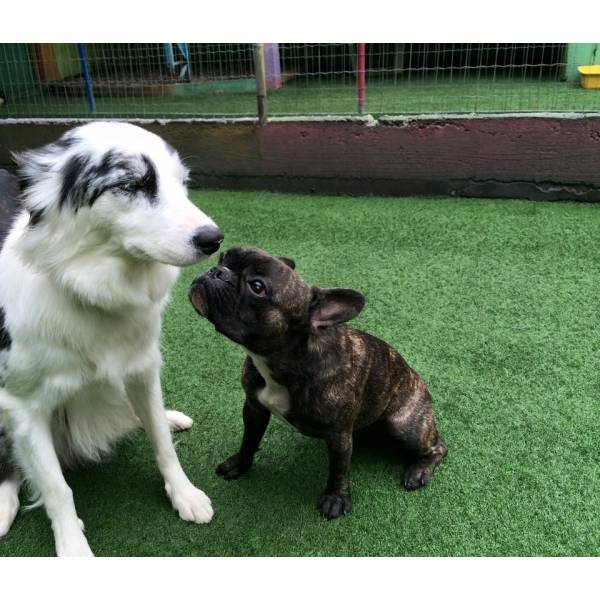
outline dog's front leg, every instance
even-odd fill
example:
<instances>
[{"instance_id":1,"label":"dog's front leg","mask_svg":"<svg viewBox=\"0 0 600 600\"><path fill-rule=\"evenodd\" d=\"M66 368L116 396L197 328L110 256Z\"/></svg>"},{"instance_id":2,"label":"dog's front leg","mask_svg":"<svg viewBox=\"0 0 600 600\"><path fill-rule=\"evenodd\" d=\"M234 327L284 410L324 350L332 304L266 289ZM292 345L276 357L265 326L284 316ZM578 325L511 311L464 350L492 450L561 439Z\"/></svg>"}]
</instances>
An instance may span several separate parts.
<instances>
[{"instance_id":1,"label":"dog's front leg","mask_svg":"<svg viewBox=\"0 0 600 600\"><path fill-rule=\"evenodd\" d=\"M342 431L331 434L326 440L329 458L329 473L327 485L325 492L319 499L318 507L321 513L328 519L333 519L350 513L352 509L352 502L350 492L350 466L352 451L352 431Z\"/></svg>"},{"instance_id":2,"label":"dog's front leg","mask_svg":"<svg viewBox=\"0 0 600 600\"><path fill-rule=\"evenodd\" d=\"M257 402L247 398L243 408L243 414L244 432L241 446L238 452L216 467L216 473L227 480L236 479L242 475L249 469L252 464L255 453L258 451L262 439L270 420L270 412L261 406Z\"/></svg>"},{"instance_id":3,"label":"dog's front leg","mask_svg":"<svg viewBox=\"0 0 600 600\"><path fill-rule=\"evenodd\" d=\"M212 519L213 511L210 500L206 494L192 485L181 466L173 445L169 423L166 417L157 367L156 370L131 377L126 383L128 396L135 412L139 418L153 446L158 467L165 481L165 488L173 506L183 520L199 523L207 523Z\"/></svg>"},{"instance_id":4,"label":"dog's front leg","mask_svg":"<svg viewBox=\"0 0 600 600\"><path fill-rule=\"evenodd\" d=\"M52 439L50 420L50 416L21 410L18 415L12 415L15 420L13 431L13 447L16 459L35 491L40 494L41 500L50 519L54 534L57 556L94 556L83 532L83 524L77 516L72 493L64 478Z\"/></svg>"}]
</instances>

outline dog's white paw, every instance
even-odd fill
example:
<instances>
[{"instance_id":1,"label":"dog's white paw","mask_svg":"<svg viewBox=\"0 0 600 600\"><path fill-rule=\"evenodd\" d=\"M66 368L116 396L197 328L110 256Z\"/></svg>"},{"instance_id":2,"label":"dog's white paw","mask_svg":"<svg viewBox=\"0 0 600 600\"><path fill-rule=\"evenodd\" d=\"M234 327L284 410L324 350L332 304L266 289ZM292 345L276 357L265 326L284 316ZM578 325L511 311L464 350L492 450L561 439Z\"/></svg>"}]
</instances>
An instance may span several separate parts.
<instances>
[{"instance_id":1,"label":"dog's white paw","mask_svg":"<svg viewBox=\"0 0 600 600\"><path fill-rule=\"evenodd\" d=\"M166 410L166 416L170 426L171 430L176 432L186 430L191 428L193 424L193 419L181 412L172 410Z\"/></svg>"},{"instance_id":2,"label":"dog's white paw","mask_svg":"<svg viewBox=\"0 0 600 600\"><path fill-rule=\"evenodd\" d=\"M63 536L57 536L56 541L56 553L58 557L92 557L94 556L85 536L81 532Z\"/></svg>"},{"instance_id":3,"label":"dog's white paw","mask_svg":"<svg viewBox=\"0 0 600 600\"><path fill-rule=\"evenodd\" d=\"M7 534L15 518L19 508L18 488L12 481L8 480L0 484L0 538Z\"/></svg>"},{"instance_id":4,"label":"dog's white paw","mask_svg":"<svg viewBox=\"0 0 600 600\"><path fill-rule=\"evenodd\" d=\"M208 523L212 519L213 513L211 502L206 494L191 484L175 487L166 484L165 488L170 499L173 507L178 512L181 519L197 523Z\"/></svg>"},{"instance_id":5,"label":"dog's white paw","mask_svg":"<svg viewBox=\"0 0 600 600\"><path fill-rule=\"evenodd\" d=\"M84 524L82 520L77 518L75 527L69 526L63 529L55 529L55 541L56 553L58 557L92 557L94 556L84 534Z\"/></svg>"}]
</instances>

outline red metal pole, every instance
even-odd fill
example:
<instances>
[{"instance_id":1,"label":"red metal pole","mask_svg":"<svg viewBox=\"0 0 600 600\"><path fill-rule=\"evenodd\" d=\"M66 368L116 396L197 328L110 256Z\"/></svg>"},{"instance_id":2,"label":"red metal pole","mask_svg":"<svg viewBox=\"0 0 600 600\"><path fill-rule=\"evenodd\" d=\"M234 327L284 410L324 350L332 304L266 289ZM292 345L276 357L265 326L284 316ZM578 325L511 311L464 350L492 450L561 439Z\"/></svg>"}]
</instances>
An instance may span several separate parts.
<instances>
[{"instance_id":1,"label":"red metal pole","mask_svg":"<svg viewBox=\"0 0 600 600\"><path fill-rule=\"evenodd\" d=\"M362 43L357 43L357 81L358 103L358 113L363 115L365 106L365 93L366 89L365 66L365 48L366 44Z\"/></svg>"}]
</instances>

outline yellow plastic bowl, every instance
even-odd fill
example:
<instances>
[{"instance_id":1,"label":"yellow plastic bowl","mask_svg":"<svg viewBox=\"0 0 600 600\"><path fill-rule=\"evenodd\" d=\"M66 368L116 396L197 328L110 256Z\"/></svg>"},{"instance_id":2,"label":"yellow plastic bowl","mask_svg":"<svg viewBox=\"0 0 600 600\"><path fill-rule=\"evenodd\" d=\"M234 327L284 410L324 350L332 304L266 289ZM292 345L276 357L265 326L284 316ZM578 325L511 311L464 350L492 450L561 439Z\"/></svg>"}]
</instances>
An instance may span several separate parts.
<instances>
[{"instance_id":1,"label":"yellow plastic bowl","mask_svg":"<svg viewBox=\"0 0 600 600\"><path fill-rule=\"evenodd\" d=\"M579 66L578 71L580 74L581 86L586 89L600 89L600 65L588 65L584 66Z\"/></svg>"}]
</instances>

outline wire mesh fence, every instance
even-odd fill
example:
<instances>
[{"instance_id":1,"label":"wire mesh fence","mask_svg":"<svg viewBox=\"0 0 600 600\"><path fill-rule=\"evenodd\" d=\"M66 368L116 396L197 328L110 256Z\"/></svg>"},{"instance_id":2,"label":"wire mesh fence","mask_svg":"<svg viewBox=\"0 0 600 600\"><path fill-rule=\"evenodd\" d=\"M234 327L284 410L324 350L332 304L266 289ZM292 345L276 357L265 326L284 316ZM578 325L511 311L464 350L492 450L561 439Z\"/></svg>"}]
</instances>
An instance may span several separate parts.
<instances>
[{"instance_id":1,"label":"wire mesh fence","mask_svg":"<svg viewBox=\"0 0 600 600\"><path fill-rule=\"evenodd\" d=\"M268 115L352 115L362 112L378 114L538 112L600 112L600 91L581 88L578 67L600 63L599 44L411 44L407 43L345 44L307 44L303 43L235 44L158 43L154 44L0 44L0 117L170 117L257 116L257 82L265 84Z\"/></svg>"}]
</instances>

